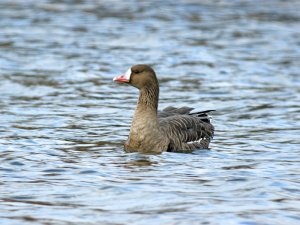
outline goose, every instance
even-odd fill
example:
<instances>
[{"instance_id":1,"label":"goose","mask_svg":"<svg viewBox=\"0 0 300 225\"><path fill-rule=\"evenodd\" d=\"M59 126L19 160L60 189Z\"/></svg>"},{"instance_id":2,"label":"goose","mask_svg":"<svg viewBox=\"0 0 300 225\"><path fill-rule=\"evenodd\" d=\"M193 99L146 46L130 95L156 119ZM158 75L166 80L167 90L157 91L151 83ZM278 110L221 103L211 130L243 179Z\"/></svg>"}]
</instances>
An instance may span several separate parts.
<instances>
[{"instance_id":1,"label":"goose","mask_svg":"<svg viewBox=\"0 0 300 225\"><path fill-rule=\"evenodd\" d=\"M197 112L192 112L193 108L187 106L178 108L170 106L158 112L159 90L159 83L154 70L149 65L141 64L130 67L125 74L118 76L113 79L114 82L125 83L139 89L139 96L132 122L128 138L124 145L125 152L157 153L161 153L165 151L172 152L191 152L196 149L205 149L209 148L209 144L214 134L214 128L208 114L215 110L209 110Z\"/></svg>"}]
</instances>

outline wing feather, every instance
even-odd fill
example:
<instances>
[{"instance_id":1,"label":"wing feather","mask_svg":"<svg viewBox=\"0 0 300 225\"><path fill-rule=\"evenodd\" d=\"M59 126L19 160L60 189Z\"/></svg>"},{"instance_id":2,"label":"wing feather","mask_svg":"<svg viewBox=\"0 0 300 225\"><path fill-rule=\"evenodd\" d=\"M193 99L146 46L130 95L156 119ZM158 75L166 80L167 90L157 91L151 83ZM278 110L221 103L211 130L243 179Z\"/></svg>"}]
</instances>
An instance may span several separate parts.
<instances>
[{"instance_id":1,"label":"wing feather","mask_svg":"<svg viewBox=\"0 0 300 225\"><path fill-rule=\"evenodd\" d=\"M190 151L197 148L208 148L209 142L213 137L214 131L214 127L210 122L210 118L207 114L210 110L190 114L190 111L194 108L182 107L183 108L167 107L159 116L160 126L163 132L167 135L170 140L170 151Z\"/></svg>"}]
</instances>

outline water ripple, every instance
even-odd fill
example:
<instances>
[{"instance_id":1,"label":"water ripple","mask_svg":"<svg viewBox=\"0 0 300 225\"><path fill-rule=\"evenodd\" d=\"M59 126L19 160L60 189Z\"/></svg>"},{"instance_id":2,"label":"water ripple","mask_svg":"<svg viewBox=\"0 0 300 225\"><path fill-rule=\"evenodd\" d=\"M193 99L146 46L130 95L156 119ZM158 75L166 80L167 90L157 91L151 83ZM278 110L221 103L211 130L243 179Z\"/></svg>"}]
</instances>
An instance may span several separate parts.
<instances>
[{"instance_id":1,"label":"water ripple","mask_svg":"<svg viewBox=\"0 0 300 225\"><path fill-rule=\"evenodd\" d=\"M0 58L0 170L1 174L0 221L4 224L36 223L42 224L218 224L224 221L228 224L299 224L299 175L300 89L299 68L300 48L299 1L188 1L184 0L156 2L135 0L106 2L100 1L16 1L2 0L0 4L1 9ZM160 155L147 155L123 152L123 144L127 137L138 92L132 88L112 83L113 77L126 71L134 63L149 63L156 69L161 84L160 107L190 105L200 109L216 109L213 119L217 131L210 150L198 150L190 154L176 154L166 152Z\"/></svg>"}]
</instances>

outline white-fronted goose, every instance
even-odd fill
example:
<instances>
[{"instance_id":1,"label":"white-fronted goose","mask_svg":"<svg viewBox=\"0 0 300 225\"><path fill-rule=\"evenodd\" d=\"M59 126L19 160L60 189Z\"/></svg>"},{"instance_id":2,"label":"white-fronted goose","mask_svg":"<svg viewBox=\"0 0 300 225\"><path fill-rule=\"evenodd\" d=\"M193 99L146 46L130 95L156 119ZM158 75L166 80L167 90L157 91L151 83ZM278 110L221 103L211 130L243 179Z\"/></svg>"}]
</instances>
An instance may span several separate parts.
<instances>
[{"instance_id":1,"label":"white-fronted goose","mask_svg":"<svg viewBox=\"0 0 300 225\"><path fill-rule=\"evenodd\" d=\"M179 152L189 152L198 148L208 148L209 144L214 132L214 128L207 113L214 110L190 113L194 108L184 107L180 108L170 107L165 108L163 111L157 111L159 96L159 84L154 71L149 65L138 64L133 66L124 74L113 79L113 81L121 83L126 83L139 89L139 97L132 122L129 136L124 146L127 152L131 152L160 153L164 151Z\"/></svg>"}]
</instances>

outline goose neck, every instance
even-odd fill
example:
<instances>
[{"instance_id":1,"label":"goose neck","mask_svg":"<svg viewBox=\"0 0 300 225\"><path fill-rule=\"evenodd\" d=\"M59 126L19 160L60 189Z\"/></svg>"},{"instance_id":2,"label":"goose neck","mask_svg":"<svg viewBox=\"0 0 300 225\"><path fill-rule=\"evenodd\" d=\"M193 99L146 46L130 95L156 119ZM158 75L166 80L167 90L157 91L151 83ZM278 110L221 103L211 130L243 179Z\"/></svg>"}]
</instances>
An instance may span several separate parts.
<instances>
[{"instance_id":1,"label":"goose neck","mask_svg":"<svg viewBox=\"0 0 300 225\"><path fill-rule=\"evenodd\" d=\"M146 110L147 111L154 111L156 115L157 112L159 95L159 90L158 86L151 85L153 86L148 86L141 89L140 92L137 108L138 109Z\"/></svg>"}]
</instances>

